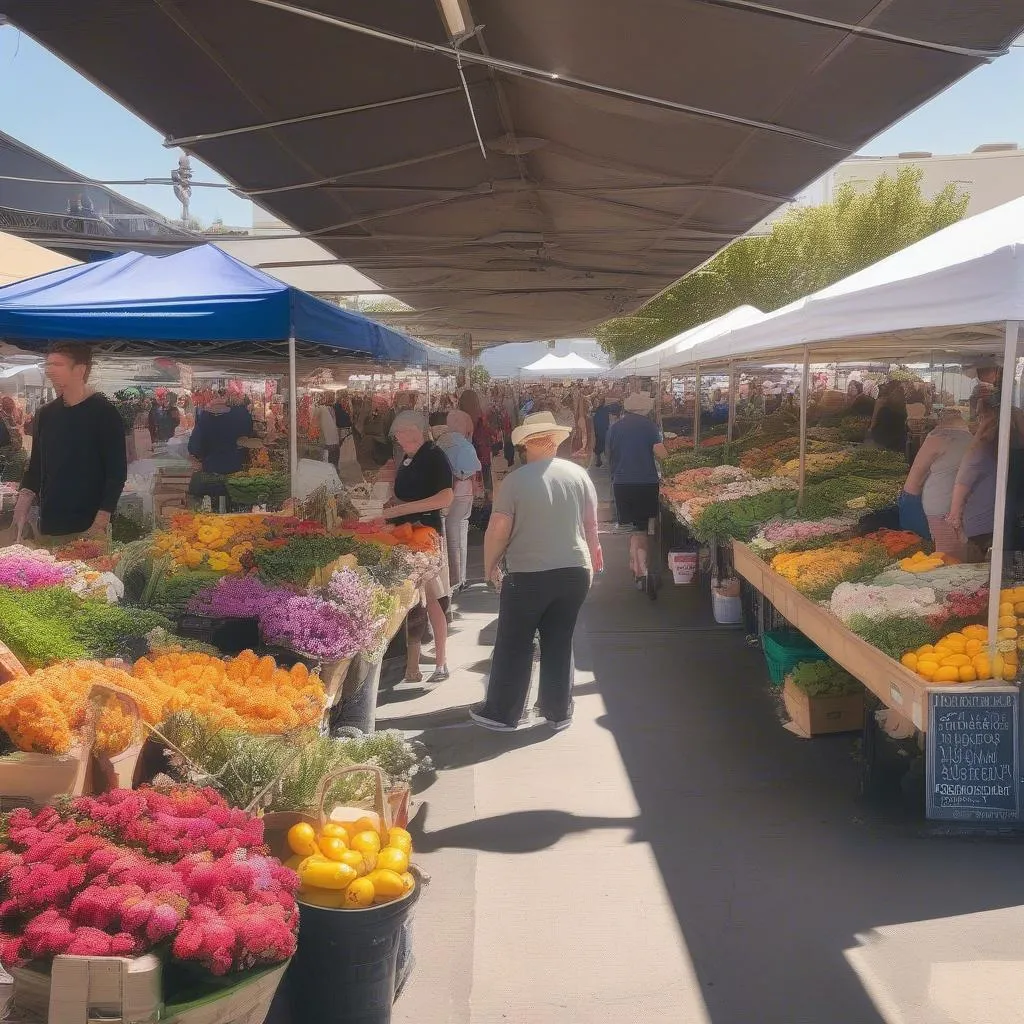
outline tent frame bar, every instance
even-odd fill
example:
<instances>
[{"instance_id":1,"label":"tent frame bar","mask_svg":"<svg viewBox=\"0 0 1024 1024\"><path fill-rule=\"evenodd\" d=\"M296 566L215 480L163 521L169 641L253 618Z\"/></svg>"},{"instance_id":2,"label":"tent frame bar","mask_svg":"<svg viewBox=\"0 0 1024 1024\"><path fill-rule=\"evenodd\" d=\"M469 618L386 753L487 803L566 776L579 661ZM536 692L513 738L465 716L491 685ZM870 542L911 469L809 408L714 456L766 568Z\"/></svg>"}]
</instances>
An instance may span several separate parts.
<instances>
[{"instance_id":1,"label":"tent frame bar","mask_svg":"<svg viewBox=\"0 0 1024 1024\"><path fill-rule=\"evenodd\" d=\"M695 117L783 136L846 154L851 150L847 144L785 126L724 113L585 80L572 75L543 70L527 65L460 48L453 45L434 43L394 33L308 9L282 0L247 0L251 3L281 11L385 42L393 43L415 50L439 55L458 63L481 65L494 71L525 78L552 86L603 95L672 111Z\"/></svg>"}]
</instances>

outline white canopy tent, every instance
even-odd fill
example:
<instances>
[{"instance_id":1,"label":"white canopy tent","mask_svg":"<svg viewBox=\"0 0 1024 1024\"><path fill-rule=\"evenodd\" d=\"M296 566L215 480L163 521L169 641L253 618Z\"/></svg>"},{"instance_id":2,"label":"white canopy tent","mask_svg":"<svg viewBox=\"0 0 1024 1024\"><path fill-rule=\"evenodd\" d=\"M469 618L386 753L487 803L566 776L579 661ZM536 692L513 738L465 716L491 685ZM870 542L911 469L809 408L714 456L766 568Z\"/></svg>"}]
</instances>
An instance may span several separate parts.
<instances>
[{"instance_id":1,"label":"white canopy tent","mask_svg":"<svg viewBox=\"0 0 1024 1024\"><path fill-rule=\"evenodd\" d=\"M523 368L522 372L525 377L567 378L598 377L609 373L606 369L574 353L558 356L550 353Z\"/></svg>"},{"instance_id":2,"label":"white canopy tent","mask_svg":"<svg viewBox=\"0 0 1024 1024\"><path fill-rule=\"evenodd\" d=\"M990 580L989 634L995 637L1002 575L1012 407L1020 323L1024 318L1024 201L1023 197L949 227L833 285L738 329L690 348L687 361L698 373L712 366L728 365L732 375L738 362L802 362L800 481L801 496L805 477L807 409L810 359L855 360L897 356L902 362L924 357L932 361L970 361L1002 354L1002 377L994 523Z\"/></svg>"},{"instance_id":3,"label":"white canopy tent","mask_svg":"<svg viewBox=\"0 0 1024 1024\"><path fill-rule=\"evenodd\" d=\"M730 331L762 319L765 315L754 306L743 305L705 323L689 329L646 351L622 361L615 368L615 375L619 377L636 376L657 376L660 371L689 363L689 351L698 344L710 341Z\"/></svg>"}]
</instances>

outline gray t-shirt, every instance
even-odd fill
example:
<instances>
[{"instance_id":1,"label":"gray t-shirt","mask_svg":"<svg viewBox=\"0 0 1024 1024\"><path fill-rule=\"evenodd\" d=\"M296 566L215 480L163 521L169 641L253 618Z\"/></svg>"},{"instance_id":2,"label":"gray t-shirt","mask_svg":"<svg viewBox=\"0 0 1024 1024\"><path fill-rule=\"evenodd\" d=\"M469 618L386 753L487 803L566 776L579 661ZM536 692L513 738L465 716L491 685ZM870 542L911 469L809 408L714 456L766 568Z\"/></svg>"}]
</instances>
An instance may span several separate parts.
<instances>
[{"instance_id":1,"label":"gray t-shirt","mask_svg":"<svg viewBox=\"0 0 1024 1024\"><path fill-rule=\"evenodd\" d=\"M513 517L513 527L505 558L507 568L510 573L536 572L575 567L591 568L584 527L588 503L596 510L598 497L588 473L571 461L556 458L530 463L514 470L503 480L494 502L493 511Z\"/></svg>"},{"instance_id":2,"label":"gray t-shirt","mask_svg":"<svg viewBox=\"0 0 1024 1024\"><path fill-rule=\"evenodd\" d=\"M925 515L938 517L947 515L950 509L953 488L963 457L974 440L969 430L952 427L938 427L930 433L926 442L941 444L940 452L931 464L921 494Z\"/></svg>"}]
</instances>

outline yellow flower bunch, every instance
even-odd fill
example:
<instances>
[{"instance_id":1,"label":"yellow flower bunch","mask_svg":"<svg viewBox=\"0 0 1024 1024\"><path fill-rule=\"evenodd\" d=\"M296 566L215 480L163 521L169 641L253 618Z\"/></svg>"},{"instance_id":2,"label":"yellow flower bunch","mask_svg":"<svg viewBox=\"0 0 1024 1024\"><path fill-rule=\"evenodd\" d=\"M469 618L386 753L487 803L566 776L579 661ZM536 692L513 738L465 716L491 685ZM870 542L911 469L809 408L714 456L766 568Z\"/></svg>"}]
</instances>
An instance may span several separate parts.
<instances>
[{"instance_id":1,"label":"yellow flower bunch","mask_svg":"<svg viewBox=\"0 0 1024 1024\"><path fill-rule=\"evenodd\" d=\"M259 658L249 650L228 661L202 653L172 653L152 659L142 658L135 664L134 673L138 681L150 687L164 699L164 717L176 711L188 710L209 720L220 727L261 734L279 734L316 724L322 715L326 698L322 680L300 663L290 670L278 667L272 657Z\"/></svg>"},{"instance_id":2,"label":"yellow flower bunch","mask_svg":"<svg viewBox=\"0 0 1024 1024\"><path fill-rule=\"evenodd\" d=\"M780 553L772 559L771 568L798 589L807 593L821 592L842 582L848 573L860 566L864 558L863 552L833 546L802 552Z\"/></svg>"},{"instance_id":3,"label":"yellow flower bunch","mask_svg":"<svg viewBox=\"0 0 1024 1024\"><path fill-rule=\"evenodd\" d=\"M205 562L215 571L236 575L243 571L241 560L267 532L267 523L264 516L257 514L214 515L210 514L182 514L172 518L171 529L157 533L154 538L152 548L156 555L169 555L178 566L197 568Z\"/></svg>"}]
</instances>

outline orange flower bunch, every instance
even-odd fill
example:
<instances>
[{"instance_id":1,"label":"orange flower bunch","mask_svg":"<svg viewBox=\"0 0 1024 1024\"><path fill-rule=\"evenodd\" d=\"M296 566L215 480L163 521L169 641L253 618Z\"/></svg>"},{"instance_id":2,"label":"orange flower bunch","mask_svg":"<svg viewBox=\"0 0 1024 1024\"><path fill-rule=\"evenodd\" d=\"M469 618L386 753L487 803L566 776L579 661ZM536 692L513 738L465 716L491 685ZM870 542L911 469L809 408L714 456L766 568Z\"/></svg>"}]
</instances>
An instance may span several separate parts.
<instances>
[{"instance_id":1,"label":"orange flower bunch","mask_svg":"<svg viewBox=\"0 0 1024 1024\"><path fill-rule=\"evenodd\" d=\"M278 667L271 657L258 658L252 651L244 651L236 658L227 660L200 653L172 653L152 659L142 658L133 666L136 681L151 689L163 703L163 717L177 711L186 710L196 713L219 727L260 734L280 734L316 724L322 715L326 697L322 680L300 663L290 670Z\"/></svg>"},{"instance_id":2,"label":"orange flower bunch","mask_svg":"<svg viewBox=\"0 0 1024 1024\"><path fill-rule=\"evenodd\" d=\"M803 593L814 594L829 592L862 564L863 556L861 552L832 546L803 552L787 552L776 555L771 562L771 568Z\"/></svg>"},{"instance_id":3,"label":"orange flower bunch","mask_svg":"<svg viewBox=\"0 0 1024 1024\"><path fill-rule=\"evenodd\" d=\"M126 672L97 662L79 661L58 664L38 671L0 689L0 726L20 750L52 754L65 754L71 749L76 735L86 726L93 686L99 684L126 691L134 697L143 718L152 723L159 721L159 706L153 702L152 696ZM139 739L136 717L117 695L98 697L94 745L96 750L109 755L119 753Z\"/></svg>"}]
</instances>

